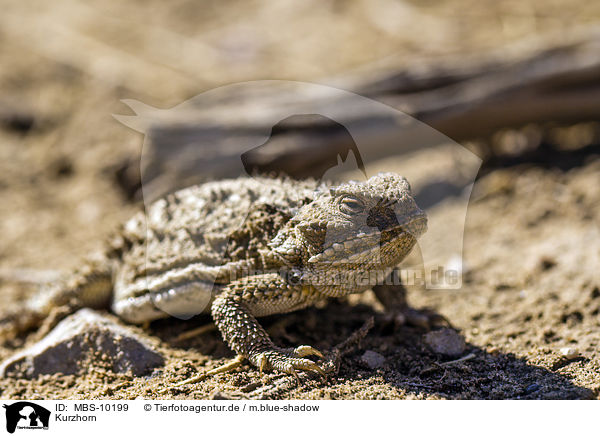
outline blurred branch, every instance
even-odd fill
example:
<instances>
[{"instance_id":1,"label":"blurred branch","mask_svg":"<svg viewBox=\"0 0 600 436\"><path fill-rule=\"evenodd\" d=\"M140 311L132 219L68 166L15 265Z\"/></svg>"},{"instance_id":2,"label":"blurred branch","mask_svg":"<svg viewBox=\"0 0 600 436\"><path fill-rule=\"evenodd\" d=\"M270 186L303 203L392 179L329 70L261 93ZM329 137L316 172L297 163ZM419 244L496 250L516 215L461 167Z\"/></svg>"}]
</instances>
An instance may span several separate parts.
<instances>
[{"instance_id":1,"label":"blurred branch","mask_svg":"<svg viewBox=\"0 0 600 436\"><path fill-rule=\"evenodd\" d=\"M324 116L315 116L319 109L349 107L350 123L359 129L362 144L369 144L368 156L363 155L364 163L394 154L412 151L417 137L426 129L407 130L404 138L399 138L397 124L390 122L388 114L370 112L349 97L325 91L297 93L292 82L267 82L264 86L224 88L223 92L182 104L177 111L157 111L168 117L157 121L152 114L137 113L137 117L129 117L133 127L146 132L146 150L142 165L145 192L152 197L180 187L212 178L235 177L241 156L246 172L282 172L294 177L320 177L351 151L360 159L353 136L343 126ZM425 68L421 65L380 74L375 79L373 72L340 82L338 86L397 108L432 127L433 136L417 145L439 143L444 134L456 141L488 137L501 129L518 127L531 123L571 123L600 119L600 33L594 31L581 40L562 45L542 48L526 55L487 58L459 57ZM284 119L273 128L270 124L283 109L300 115ZM247 152L249 143L257 143L265 132L272 132L267 141ZM146 117L150 124L144 128L133 125Z\"/></svg>"},{"instance_id":2,"label":"blurred branch","mask_svg":"<svg viewBox=\"0 0 600 436\"><path fill-rule=\"evenodd\" d=\"M487 136L502 128L519 127L529 123L551 122L566 123L600 120L600 33L596 32L589 39L563 46L546 48L520 61L508 59L490 64L477 62L466 68L459 58L455 62L456 67L437 74L432 72L413 79L413 92L409 80L403 80L399 88L394 88L392 77L387 79L388 87L382 87L383 83L367 83L359 87L369 94L393 106L404 105L409 113L457 141ZM423 83L431 85L423 90Z\"/></svg>"}]
</instances>

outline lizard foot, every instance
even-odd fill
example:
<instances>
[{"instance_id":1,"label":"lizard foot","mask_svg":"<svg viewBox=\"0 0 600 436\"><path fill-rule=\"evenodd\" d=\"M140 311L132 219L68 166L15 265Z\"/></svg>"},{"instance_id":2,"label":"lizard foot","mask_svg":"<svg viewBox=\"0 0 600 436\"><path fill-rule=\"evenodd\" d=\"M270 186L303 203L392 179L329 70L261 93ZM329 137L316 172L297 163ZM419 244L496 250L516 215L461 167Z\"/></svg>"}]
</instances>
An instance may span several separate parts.
<instances>
[{"instance_id":1,"label":"lizard foot","mask_svg":"<svg viewBox=\"0 0 600 436\"><path fill-rule=\"evenodd\" d=\"M406 297L406 288L401 284L381 284L373 287L372 289L377 299L385 307L385 323L393 323L395 328L404 325L411 325L427 329L430 329L442 326L450 326L449 321L442 316L429 309L415 309L409 306ZM390 283L399 283L399 270L394 270L390 275Z\"/></svg>"},{"instance_id":2,"label":"lizard foot","mask_svg":"<svg viewBox=\"0 0 600 436\"><path fill-rule=\"evenodd\" d=\"M303 345L298 347L288 349L276 348L251 355L249 359L253 364L259 367L261 374L265 370L273 369L293 375L298 378L297 370L316 372L324 376L326 374L321 367L311 360L304 357L314 355L322 358L323 354L311 346Z\"/></svg>"},{"instance_id":3,"label":"lizard foot","mask_svg":"<svg viewBox=\"0 0 600 436\"><path fill-rule=\"evenodd\" d=\"M429 330L439 327L452 327L449 321L443 316L429 309L416 309L409 307L404 307L404 308L393 310L387 314L389 315L395 326L410 325L423 328Z\"/></svg>"},{"instance_id":4,"label":"lizard foot","mask_svg":"<svg viewBox=\"0 0 600 436\"><path fill-rule=\"evenodd\" d=\"M0 318L0 343L5 343L38 327L42 323L43 318L38 312L25 309L20 311L9 312Z\"/></svg>"}]
</instances>

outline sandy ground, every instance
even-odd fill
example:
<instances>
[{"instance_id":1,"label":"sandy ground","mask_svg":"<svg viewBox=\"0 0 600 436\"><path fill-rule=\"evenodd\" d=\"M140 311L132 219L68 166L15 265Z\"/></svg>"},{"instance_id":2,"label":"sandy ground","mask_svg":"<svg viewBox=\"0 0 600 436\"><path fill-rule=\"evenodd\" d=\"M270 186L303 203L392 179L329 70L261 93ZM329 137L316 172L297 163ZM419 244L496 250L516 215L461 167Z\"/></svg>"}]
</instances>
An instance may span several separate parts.
<instances>
[{"instance_id":1,"label":"sandy ground","mask_svg":"<svg viewBox=\"0 0 600 436\"><path fill-rule=\"evenodd\" d=\"M410 294L410 302L416 307L428 307L447 318L466 338L468 360L447 364L452 360L433 353L424 341L425 328L397 326L387 320L370 292L346 302L333 301L325 307L267 319L264 323L276 342L288 346L305 342L326 351L342 342L373 316L376 322L365 338L342 359L339 373L324 380L308 377L298 386L292 377L274 374L259 375L256 369L246 366L234 373L216 376L197 384L173 389L164 394L156 394L159 390L191 376L200 368L213 368L233 356L214 331L178 344L173 341L175 335L193 327L210 323L204 316L187 322L166 320L153 323L148 331L136 330L154 344L167 358L167 364L145 377L118 376L99 364L80 376L43 376L30 381L0 380L3 398L205 398L216 395L235 398L596 398L600 391L598 340L600 336L600 284L597 268L600 257L599 242L600 188L597 182L600 171L600 158L591 156L584 165L565 171L528 165L496 170L477 181L468 212L465 237L465 282L459 291L417 291ZM385 356L385 363L376 370L369 369L360 358L367 349ZM435 212L451 218L456 211L452 200L436 206ZM562 355L562 348L573 348L578 354L567 359ZM15 350L3 347L0 356L5 357Z\"/></svg>"},{"instance_id":2,"label":"sandy ground","mask_svg":"<svg viewBox=\"0 0 600 436\"><path fill-rule=\"evenodd\" d=\"M393 325L370 294L263 321L276 343L288 346L304 343L329 351L374 318L374 327L342 360L338 374L329 378L305 377L299 386L292 378L276 374L262 375L249 366L162 394L157 392L204 369L216 367L233 356L215 331L176 345L173 335L210 322L208 318L154 322L147 331L133 327L167 357L166 365L143 378L113 373L99 364L76 376L42 376L33 380L0 379L0 398L172 398L189 399L214 397L299 399L502 398L597 398L600 394L600 275L600 199L598 137L590 137L583 158L565 165L561 154L551 154L540 161L510 160L485 167L474 189L466 219L463 287L456 291L412 291L408 297L414 307L428 307L447 318L467 340L466 361L454 362L431 351L424 341L425 328ZM396 34L381 16L361 28L364 12L358 5L346 9L332 1L326 16L331 32L303 40L292 36L309 25L301 20L287 33L272 15L276 12L253 5L248 15L232 7L224 12L215 7L194 18L207 36L203 41L222 41L206 64L201 59L169 60L168 51L142 51L148 41L172 41L180 48L182 39L199 37L183 1L169 11L150 8L129 23L123 17L140 5L109 2L82 8L63 1L60 8L40 9L38 29L57 22L56 37L29 41L16 25L4 25L0 34L0 70L0 110L15 116L0 128L0 261L2 272L68 270L141 205L129 200L117 182L118 168L138 155L142 137L115 122L109 114L124 111L118 98L139 98L165 108L218 83L269 77L309 80L358 68L393 57L475 50L505 43L549 28L560 33L600 15L592 9L569 7L566 14L560 2L497 2L497 9L467 7L470 2L460 2L462 10L470 10L461 23L454 19L450 2L432 2L422 9L409 6L429 20L418 39L410 32ZM0 284L3 310L13 308L36 288L5 278ZM238 38L225 39L224 34L241 28L255 36L255 26L271 23L274 33L261 32L262 39L245 38L254 50L240 49ZM377 369L370 369L360 358L368 349L383 355L386 362ZM437 205L431 213L453 220L457 205L451 199ZM31 343L32 338L24 338L0 347L0 360ZM18 2L8 2L2 22L26 16ZM85 51L98 49L107 63L114 63L109 75ZM137 27L150 23L155 31L139 36ZM473 38L467 38L455 29L463 29L472 22ZM574 348L577 353L568 359L561 355L561 348ZM365 30L361 38L350 38L357 27ZM336 43L341 47L337 57L328 57ZM31 118L35 124L28 130L21 125ZM446 37L435 30L444 22ZM197 72L191 65L210 65ZM81 25L96 18L96 26ZM72 41L91 45L67 46Z\"/></svg>"}]
</instances>

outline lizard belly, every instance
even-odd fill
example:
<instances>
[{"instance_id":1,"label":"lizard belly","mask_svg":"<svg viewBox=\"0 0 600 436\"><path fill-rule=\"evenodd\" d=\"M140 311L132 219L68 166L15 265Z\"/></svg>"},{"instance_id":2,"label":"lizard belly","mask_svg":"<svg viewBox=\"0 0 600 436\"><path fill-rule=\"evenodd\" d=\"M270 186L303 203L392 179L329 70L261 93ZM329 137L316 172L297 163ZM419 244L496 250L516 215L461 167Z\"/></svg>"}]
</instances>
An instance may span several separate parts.
<instances>
[{"instance_id":1,"label":"lizard belly","mask_svg":"<svg viewBox=\"0 0 600 436\"><path fill-rule=\"evenodd\" d=\"M115 299L112 304L112 311L125 321L133 323L141 323L163 318L172 317L187 320L198 314L209 312L215 286L213 283L199 282L192 282L169 289L126 298ZM116 291L117 295L127 293Z\"/></svg>"}]
</instances>

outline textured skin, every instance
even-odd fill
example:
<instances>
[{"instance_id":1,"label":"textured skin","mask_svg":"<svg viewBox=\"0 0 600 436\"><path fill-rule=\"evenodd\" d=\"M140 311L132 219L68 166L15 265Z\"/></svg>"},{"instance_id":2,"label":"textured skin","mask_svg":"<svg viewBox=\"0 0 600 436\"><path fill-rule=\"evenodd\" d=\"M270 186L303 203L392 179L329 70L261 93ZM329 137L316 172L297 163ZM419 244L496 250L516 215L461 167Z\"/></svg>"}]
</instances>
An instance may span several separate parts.
<instances>
[{"instance_id":1,"label":"textured skin","mask_svg":"<svg viewBox=\"0 0 600 436\"><path fill-rule=\"evenodd\" d=\"M18 332L34 326L59 307L109 307L125 321L140 323L169 316L185 319L209 310L224 339L236 353L262 369L274 369L295 374L296 370L321 370L307 355L322 355L309 345L286 350L275 346L255 318L300 309L325 299L365 291L384 279L410 251L426 228L426 217L413 200L408 182L397 174L383 173L362 182L351 182L335 186L315 182L260 178L227 180L190 187L171 194L149 206L145 214L141 212L127 222L104 255L32 301L27 309L4 319L4 325Z\"/></svg>"}]
</instances>

